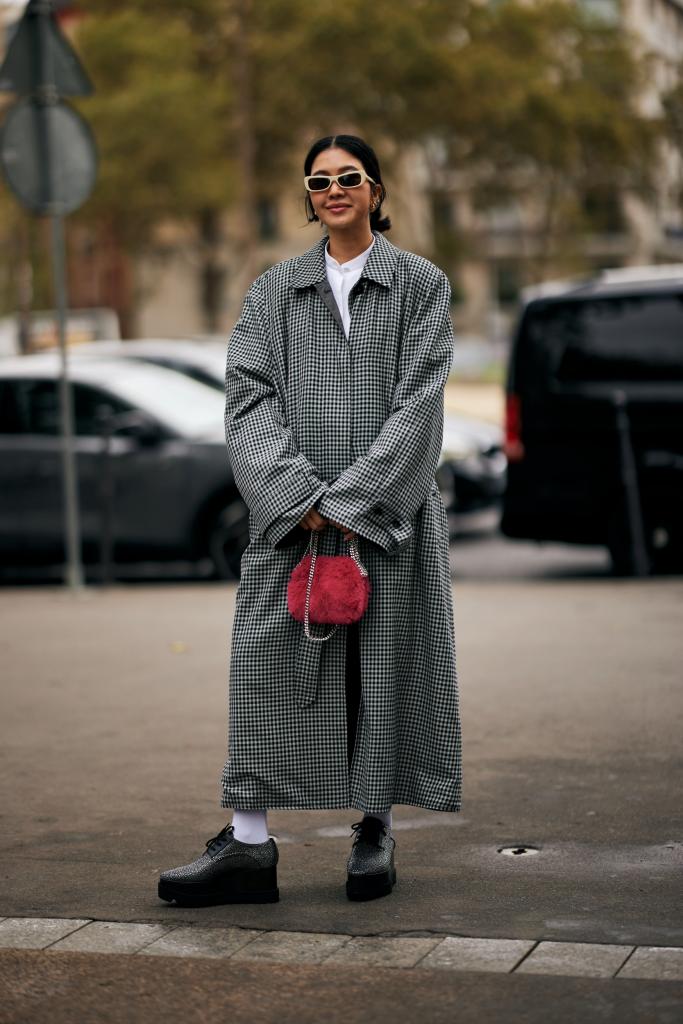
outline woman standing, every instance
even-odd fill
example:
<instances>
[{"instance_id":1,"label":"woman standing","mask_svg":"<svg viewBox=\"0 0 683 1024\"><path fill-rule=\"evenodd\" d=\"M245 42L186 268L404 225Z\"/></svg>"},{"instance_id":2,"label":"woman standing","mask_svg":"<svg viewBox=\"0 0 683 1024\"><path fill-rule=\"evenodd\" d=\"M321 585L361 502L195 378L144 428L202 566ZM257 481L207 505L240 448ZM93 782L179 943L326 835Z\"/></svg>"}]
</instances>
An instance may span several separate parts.
<instances>
[{"instance_id":1,"label":"woman standing","mask_svg":"<svg viewBox=\"0 0 683 1024\"><path fill-rule=\"evenodd\" d=\"M233 809L232 822L206 844L208 850L193 863L161 874L159 896L183 905L277 901L277 846L267 833L267 809L358 808L361 812L348 862L347 896L365 900L390 893L396 879L391 809L395 803L457 813L461 806L461 745L447 518L435 477L442 442L444 386L454 357L449 284L442 271L425 259L396 247L383 237L391 222L381 214L385 191L376 154L361 138L339 135L321 139L309 150L304 167L309 221L320 221L327 234L302 256L279 263L262 274L250 288L227 350L225 424L227 445L236 482L248 506L250 542L243 556L235 607L230 664L228 757L222 774L222 807ZM355 538L372 586L368 610L356 624L340 627L325 644L309 638L287 609L287 584L310 539L318 530L318 554L348 554L346 541Z\"/></svg>"}]
</instances>

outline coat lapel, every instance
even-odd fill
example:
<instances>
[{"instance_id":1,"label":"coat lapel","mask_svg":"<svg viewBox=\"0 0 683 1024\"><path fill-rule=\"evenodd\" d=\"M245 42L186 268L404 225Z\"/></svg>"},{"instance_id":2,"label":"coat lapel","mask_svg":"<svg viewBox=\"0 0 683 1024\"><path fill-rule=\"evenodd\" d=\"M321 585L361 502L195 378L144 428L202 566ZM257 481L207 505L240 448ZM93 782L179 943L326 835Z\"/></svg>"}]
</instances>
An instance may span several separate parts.
<instances>
[{"instance_id":1,"label":"coat lapel","mask_svg":"<svg viewBox=\"0 0 683 1024\"><path fill-rule=\"evenodd\" d=\"M344 335L345 334L341 315L327 278L325 259L325 250L328 237L324 236L297 260L292 280L293 288L303 289L313 286ZM390 288L393 282L397 255L397 249L378 232L373 232L375 241L361 274L361 279L371 280L384 287Z\"/></svg>"},{"instance_id":2,"label":"coat lapel","mask_svg":"<svg viewBox=\"0 0 683 1024\"><path fill-rule=\"evenodd\" d=\"M343 333L344 329L342 317L328 281L316 281L314 285L315 289L325 305L332 315Z\"/></svg>"},{"instance_id":3,"label":"coat lapel","mask_svg":"<svg viewBox=\"0 0 683 1024\"><path fill-rule=\"evenodd\" d=\"M366 261L361 277L372 280L385 287L392 287L397 259L398 249L379 232L373 232L375 242ZM325 259L326 235L296 260L292 281L293 287L301 289L327 282Z\"/></svg>"}]
</instances>

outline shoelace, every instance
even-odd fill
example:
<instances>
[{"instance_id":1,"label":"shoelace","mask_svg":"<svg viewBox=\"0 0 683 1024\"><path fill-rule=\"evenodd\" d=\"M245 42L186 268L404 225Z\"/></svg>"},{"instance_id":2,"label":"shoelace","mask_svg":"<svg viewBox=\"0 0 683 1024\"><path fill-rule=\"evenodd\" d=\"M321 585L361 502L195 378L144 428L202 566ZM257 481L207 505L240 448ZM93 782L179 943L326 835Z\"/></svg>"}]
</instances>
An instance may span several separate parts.
<instances>
[{"instance_id":1,"label":"shoelace","mask_svg":"<svg viewBox=\"0 0 683 1024\"><path fill-rule=\"evenodd\" d=\"M380 838L387 834L386 827L378 819L364 818L363 820L352 824L351 828L355 834L354 843L363 840L370 842L379 847L380 845Z\"/></svg>"},{"instance_id":2,"label":"shoelace","mask_svg":"<svg viewBox=\"0 0 683 1024\"><path fill-rule=\"evenodd\" d=\"M233 834L233 824L228 824L214 837L206 841L207 851L211 854L218 852L223 849Z\"/></svg>"}]
</instances>

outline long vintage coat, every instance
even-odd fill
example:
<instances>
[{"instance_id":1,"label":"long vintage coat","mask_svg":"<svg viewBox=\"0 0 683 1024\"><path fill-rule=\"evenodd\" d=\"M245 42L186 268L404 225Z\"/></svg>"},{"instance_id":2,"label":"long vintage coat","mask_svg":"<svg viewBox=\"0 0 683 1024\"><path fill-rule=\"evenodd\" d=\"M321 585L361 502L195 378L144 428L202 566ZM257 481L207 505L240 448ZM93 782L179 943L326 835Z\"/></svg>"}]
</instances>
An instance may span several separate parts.
<instances>
[{"instance_id":1,"label":"long vintage coat","mask_svg":"<svg viewBox=\"0 0 683 1024\"><path fill-rule=\"evenodd\" d=\"M326 275L323 238L303 255L274 265L252 284L227 347L225 425L227 446L237 485L248 507L250 542L242 557L230 653L228 757L222 772L222 808L356 808L372 814L402 803L437 810L461 810L461 743L447 518L435 477L442 442L444 385L453 359L453 332L449 312L450 289L444 273L427 260L398 248L376 231L374 244L350 299L351 322L348 341ZM368 569L372 588L368 609L359 624L362 696L352 763L348 766L345 706L345 626L324 643L305 638L303 624L289 615L286 592L290 573L306 552L311 532L296 524L314 503L321 514L358 532L360 557ZM341 531L330 524L319 533L318 554L349 553Z\"/></svg>"}]
</instances>

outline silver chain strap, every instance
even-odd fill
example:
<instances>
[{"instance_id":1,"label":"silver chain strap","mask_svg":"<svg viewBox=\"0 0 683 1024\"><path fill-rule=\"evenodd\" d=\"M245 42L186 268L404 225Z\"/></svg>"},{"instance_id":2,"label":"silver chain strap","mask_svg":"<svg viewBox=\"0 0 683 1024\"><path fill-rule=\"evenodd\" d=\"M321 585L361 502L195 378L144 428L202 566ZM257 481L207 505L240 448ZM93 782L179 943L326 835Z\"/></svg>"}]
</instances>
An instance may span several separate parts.
<instances>
[{"instance_id":1,"label":"silver chain strap","mask_svg":"<svg viewBox=\"0 0 683 1024\"><path fill-rule=\"evenodd\" d=\"M310 609L310 596L316 562L318 535L317 531L311 531L311 536L309 544L311 556L305 603L305 618L304 622L305 634L308 639L319 642L323 642L331 638L339 627L339 624L335 624L329 634L325 636L315 636L311 633L309 617ZM356 537L348 542L350 555L357 566L362 576L367 577L368 573L360 558Z\"/></svg>"}]
</instances>

